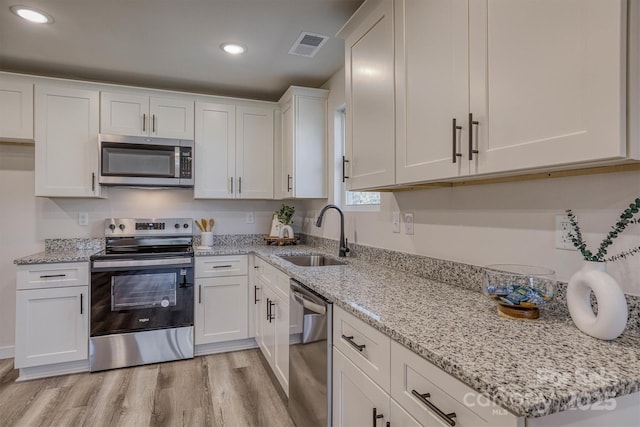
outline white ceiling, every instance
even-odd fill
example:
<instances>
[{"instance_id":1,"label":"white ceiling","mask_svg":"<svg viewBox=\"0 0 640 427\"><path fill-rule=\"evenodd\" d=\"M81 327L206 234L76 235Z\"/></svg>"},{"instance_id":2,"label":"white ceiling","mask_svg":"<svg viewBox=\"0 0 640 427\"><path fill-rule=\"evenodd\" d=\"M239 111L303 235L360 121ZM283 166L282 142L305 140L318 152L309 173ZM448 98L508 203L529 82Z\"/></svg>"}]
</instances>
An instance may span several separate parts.
<instances>
[{"instance_id":1,"label":"white ceiling","mask_svg":"<svg viewBox=\"0 0 640 427\"><path fill-rule=\"evenodd\" d=\"M333 37L363 0L46 0L0 0L0 70L11 71L168 89L270 100L277 100L291 84L318 87L342 66L344 59L343 41ZM332 36L313 58L289 55L288 50L302 31ZM55 18L52 24L38 25L22 20L10 12L9 7L15 4L33 6L45 11ZM248 52L240 57L231 57L218 48L224 41L238 41L248 46Z\"/></svg>"}]
</instances>

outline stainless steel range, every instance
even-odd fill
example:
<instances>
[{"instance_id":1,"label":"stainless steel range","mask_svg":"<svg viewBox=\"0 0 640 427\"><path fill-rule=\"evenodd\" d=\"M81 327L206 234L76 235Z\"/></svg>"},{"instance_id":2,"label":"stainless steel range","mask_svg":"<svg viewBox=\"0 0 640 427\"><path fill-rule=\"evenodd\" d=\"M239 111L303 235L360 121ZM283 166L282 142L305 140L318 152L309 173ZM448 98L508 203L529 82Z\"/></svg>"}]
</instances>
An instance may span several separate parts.
<instances>
[{"instance_id":1,"label":"stainless steel range","mask_svg":"<svg viewBox=\"0 0 640 427\"><path fill-rule=\"evenodd\" d=\"M174 218L170 219L105 219L106 248L104 252L91 257L91 311L89 356L90 362L90 371L94 371L189 358L193 358L193 328L194 314L193 227L191 218Z\"/></svg>"}]
</instances>

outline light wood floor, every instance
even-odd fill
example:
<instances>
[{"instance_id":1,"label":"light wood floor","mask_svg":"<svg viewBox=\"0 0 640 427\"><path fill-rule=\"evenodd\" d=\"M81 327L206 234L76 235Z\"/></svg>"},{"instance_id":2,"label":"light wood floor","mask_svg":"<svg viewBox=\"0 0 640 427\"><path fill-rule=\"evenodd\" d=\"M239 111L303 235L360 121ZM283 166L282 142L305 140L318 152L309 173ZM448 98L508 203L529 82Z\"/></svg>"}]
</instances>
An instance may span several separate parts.
<instances>
[{"instance_id":1,"label":"light wood floor","mask_svg":"<svg viewBox=\"0 0 640 427\"><path fill-rule=\"evenodd\" d=\"M0 426L62 426L66 427L85 426L214 426L218 427L273 426L294 426L287 413L281 390L274 386L259 352L259 349L199 357L189 360L93 373L87 373L16 383L17 371L13 369L13 359L0 360Z\"/></svg>"}]
</instances>

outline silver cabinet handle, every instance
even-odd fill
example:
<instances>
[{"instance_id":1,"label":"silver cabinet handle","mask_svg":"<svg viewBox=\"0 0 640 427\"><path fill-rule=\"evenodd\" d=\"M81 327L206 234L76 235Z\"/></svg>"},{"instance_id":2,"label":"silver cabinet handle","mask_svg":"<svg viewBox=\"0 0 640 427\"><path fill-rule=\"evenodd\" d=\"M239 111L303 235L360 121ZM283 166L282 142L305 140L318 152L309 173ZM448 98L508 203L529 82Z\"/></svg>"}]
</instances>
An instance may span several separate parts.
<instances>
[{"instance_id":1,"label":"silver cabinet handle","mask_svg":"<svg viewBox=\"0 0 640 427\"><path fill-rule=\"evenodd\" d=\"M469 113L469 134L468 138L469 150L469 160L473 160L473 154L477 154L480 152L476 149L473 149L473 132L474 126L480 125L479 124L479 122L473 120L473 113Z\"/></svg>"},{"instance_id":2,"label":"silver cabinet handle","mask_svg":"<svg viewBox=\"0 0 640 427\"><path fill-rule=\"evenodd\" d=\"M262 288L260 288L255 285L254 286L254 305L258 303L257 302L261 301L257 297L257 291Z\"/></svg>"},{"instance_id":3,"label":"silver cabinet handle","mask_svg":"<svg viewBox=\"0 0 640 427\"><path fill-rule=\"evenodd\" d=\"M230 179L230 191L232 195L234 192L234 179L232 176Z\"/></svg>"},{"instance_id":4,"label":"silver cabinet handle","mask_svg":"<svg viewBox=\"0 0 640 427\"><path fill-rule=\"evenodd\" d=\"M291 182L292 178L290 174L288 174L287 177L287 192L289 192L293 189L292 188Z\"/></svg>"},{"instance_id":5,"label":"silver cabinet handle","mask_svg":"<svg viewBox=\"0 0 640 427\"><path fill-rule=\"evenodd\" d=\"M80 297L80 314L83 315L83 295L81 292Z\"/></svg>"},{"instance_id":6,"label":"silver cabinet handle","mask_svg":"<svg viewBox=\"0 0 640 427\"><path fill-rule=\"evenodd\" d=\"M156 116L154 113L152 116L152 132L155 133L156 131Z\"/></svg>"},{"instance_id":7,"label":"silver cabinet handle","mask_svg":"<svg viewBox=\"0 0 640 427\"><path fill-rule=\"evenodd\" d=\"M92 172L92 192L95 192L95 174L96 176L95 172Z\"/></svg>"},{"instance_id":8,"label":"silver cabinet handle","mask_svg":"<svg viewBox=\"0 0 640 427\"><path fill-rule=\"evenodd\" d=\"M411 393L422 403L426 406L440 418L452 427L457 424L453 418L457 417L455 413L451 413L447 414L441 410L429 400L430 394L426 393L422 394L413 389Z\"/></svg>"},{"instance_id":9,"label":"silver cabinet handle","mask_svg":"<svg viewBox=\"0 0 640 427\"><path fill-rule=\"evenodd\" d=\"M359 345L353 341L354 336L347 336L343 334L342 333L342 338L346 341L353 347L359 351L362 352L366 346L367 345Z\"/></svg>"},{"instance_id":10,"label":"silver cabinet handle","mask_svg":"<svg viewBox=\"0 0 640 427\"><path fill-rule=\"evenodd\" d=\"M66 274L56 274L52 275L41 275L40 278L59 278L66 277Z\"/></svg>"},{"instance_id":11,"label":"silver cabinet handle","mask_svg":"<svg viewBox=\"0 0 640 427\"><path fill-rule=\"evenodd\" d=\"M231 265L218 265L211 267L215 269L222 268L230 268L233 266Z\"/></svg>"},{"instance_id":12,"label":"silver cabinet handle","mask_svg":"<svg viewBox=\"0 0 640 427\"><path fill-rule=\"evenodd\" d=\"M198 288L199 289L198 292L198 303L201 304L202 290L202 285L199 285Z\"/></svg>"},{"instance_id":13,"label":"silver cabinet handle","mask_svg":"<svg viewBox=\"0 0 640 427\"><path fill-rule=\"evenodd\" d=\"M240 177L238 177L238 194L241 194L241 192L242 178Z\"/></svg>"},{"instance_id":14,"label":"silver cabinet handle","mask_svg":"<svg viewBox=\"0 0 640 427\"><path fill-rule=\"evenodd\" d=\"M452 122L452 162L455 163L457 162L457 157L462 157L462 154L459 152L457 150L458 131L462 129L462 126L457 125L457 119L453 117Z\"/></svg>"},{"instance_id":15,"label":"silver cabinet handle","mask_svg":"<svg viewBox=\"0 0 640 427\"><path fill-rule=\"evenodd\" d=\"M143 132L146 132L146 114L147 113L143 114Z\"/></svg>"}]
</instances>

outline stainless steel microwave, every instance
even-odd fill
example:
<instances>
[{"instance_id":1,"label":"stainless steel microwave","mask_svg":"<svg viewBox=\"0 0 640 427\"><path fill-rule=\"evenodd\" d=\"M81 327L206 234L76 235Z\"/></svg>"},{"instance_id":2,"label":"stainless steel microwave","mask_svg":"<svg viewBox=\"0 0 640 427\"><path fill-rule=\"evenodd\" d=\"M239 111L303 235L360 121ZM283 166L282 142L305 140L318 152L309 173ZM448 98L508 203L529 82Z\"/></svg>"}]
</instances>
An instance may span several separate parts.
<instances>
[{"instance_id":1,"label":"stainless steel microwave","mask_svg":"<svg viewBox=\"0 0 640 427\"><path fill-rule=\"evenodd\" d=\"M194 155L194 142L190 140L185 140L149 137L139 137L101 134L99 138L99 169L100 173L99 184L109 186L158 186L193 187L194 183L193 159Z\"/></svg>"}]
</instances>

